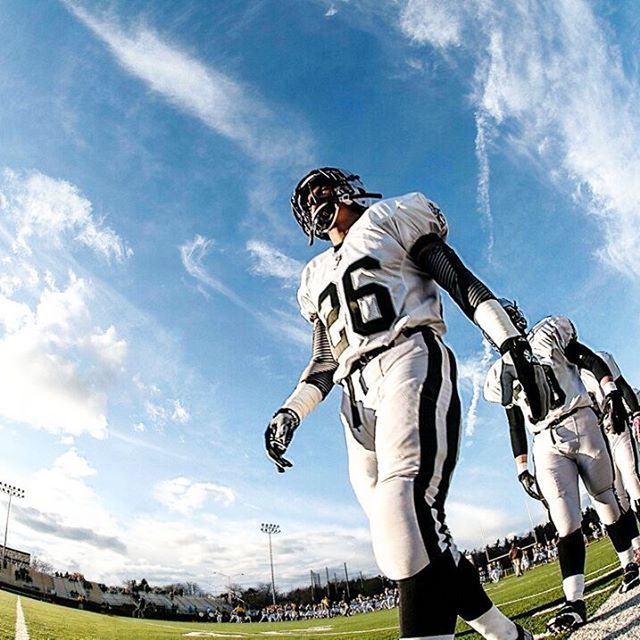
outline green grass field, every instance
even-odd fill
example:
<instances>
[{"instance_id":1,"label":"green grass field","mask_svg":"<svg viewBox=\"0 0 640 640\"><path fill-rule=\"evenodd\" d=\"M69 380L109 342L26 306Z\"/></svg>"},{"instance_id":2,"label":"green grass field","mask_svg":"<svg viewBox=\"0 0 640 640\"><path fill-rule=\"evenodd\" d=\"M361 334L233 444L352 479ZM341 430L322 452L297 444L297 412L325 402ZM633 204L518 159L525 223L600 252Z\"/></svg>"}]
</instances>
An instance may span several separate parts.
<instances>
[{"instance_id":1,"label":"green grass field","mask_svg":"<svg viewBox=\"0 0 640 640\"><path fill-rule=\"evenodd\" d=\"M22 597L21 600L30 640L178 640L184 638L208 638L257 640L272 637L341 640L391 640L398 637L397 622L397 610L383 611L344 618L299 622L247 624L202 624L130 619L85 612ZM533 609L561 597L559 568L557 562L532 569L522 578L510 577L488 587L489 594L507 615L513 617L536 633L543 633L549 613L526 615ZM587 580L597 577L616 566L615 555L608 539L590 545L587 556ZM0 591L0 640L14 640L16 595ZM587 604L590 615L604 601L619 582L619 577L595 588L587 588ZM464 633L468 628L461 622L458 632ZM466 632L465 638L474 639L480 637Z\"/></svg>"}]
</instances>

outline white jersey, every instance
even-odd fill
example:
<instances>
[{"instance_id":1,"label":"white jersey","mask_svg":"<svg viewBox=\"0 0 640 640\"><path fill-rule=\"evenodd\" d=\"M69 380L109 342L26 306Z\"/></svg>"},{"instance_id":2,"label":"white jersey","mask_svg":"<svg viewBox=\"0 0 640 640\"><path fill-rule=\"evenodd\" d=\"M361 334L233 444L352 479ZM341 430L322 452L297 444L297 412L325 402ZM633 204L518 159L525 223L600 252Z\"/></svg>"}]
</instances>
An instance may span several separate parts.
<instances>
[{"instance_id":1,"label":"white jersey","mask_svg":"<svg viewBox=\"0 0 640 640\"><path fill-rule=\"evenodd\" d=\"M583 383L590 395L593 399L596 406L602 412L605 407L605 396L599 382L591 371L583 369L580 372ZM611 354L600 350L597 354L603 359L611 371L614 382L621 376L621 372L615 360Z\"/></svg>"},{"instance_id":2,"label":"white jersey","mask_svg":"<svg viewBox=\"0 0 640 640\"><path fill-rule=\"evenodd\" d=\"M544 419L536 423L532 422L528 401L520 383L516 378L514 365L508 353L502 356L489 370L484 387L484 396L488 401L502 404L506 407L516 405L522 410L528 430L534 434L544 430L550 424L578 408L591 406L592 402L581 380L578 367L569 361L565 355L565 350L570 341L576 337L575 330L571 322L565 317L557 316L545 318L535 325L527 337L534 355L545 369L552 394L551 409Z\"/></svg>"},{"instance_id":3,"label":"white jersey","mask_svg":"<svg viewBox=\"0 0 640 640\"><path fill-rule=\"evenodd\" d=\"M399 197L376 202L353 224L339 248L330 248L311 260L303 269L298 297L302 315L312 323L318 317L326 328L333 355L339 365L333 378L337 383L346 376L354 362L371 350L389 345L407 328L426 325L440 335L446 332L439 290L435 282L415 265L409 254L419 238L432 233L445 240L448 230L446 221L439 208L420 193L412 193Z\"/></svg>"}]
</instances>

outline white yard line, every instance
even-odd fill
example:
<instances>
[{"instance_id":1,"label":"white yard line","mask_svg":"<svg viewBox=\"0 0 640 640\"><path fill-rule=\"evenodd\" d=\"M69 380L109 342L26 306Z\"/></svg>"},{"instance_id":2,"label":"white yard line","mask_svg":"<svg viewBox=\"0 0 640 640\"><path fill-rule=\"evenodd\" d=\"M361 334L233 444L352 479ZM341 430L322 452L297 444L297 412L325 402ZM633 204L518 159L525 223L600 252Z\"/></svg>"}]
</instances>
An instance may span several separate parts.
<instances>
[{"instance_id":1,"label":"white yard line","mask_svg":"<svg viewBox=\"0 0 640 640\"><path fill-rule=\"evenodd\" d=\"M538 597L557 590L560 590L562 585L558 583L558 585L540 592L533 593L507 602L500 602L499 605L501 607L521 602L528 599L538 598ZM614 569L606 574L586 581L585 586L589 586L598 580L610 574L613 575L617 569ZM603 573L611 567L616 565L619 563L613 563L591 573L586 576L587 577Z\"/></svg>"},{"instance_id":2,"label":"white yard line","mask_svg":"<svg viewBox=\"0 0 640 640\"><path fill-rule=\"evenodd\" d=\"M29 637L25 620L21 603L21 599L18 595L16 606L16 617L15 636L15 640L29 640Z\"/></svg>"}]
</instances>

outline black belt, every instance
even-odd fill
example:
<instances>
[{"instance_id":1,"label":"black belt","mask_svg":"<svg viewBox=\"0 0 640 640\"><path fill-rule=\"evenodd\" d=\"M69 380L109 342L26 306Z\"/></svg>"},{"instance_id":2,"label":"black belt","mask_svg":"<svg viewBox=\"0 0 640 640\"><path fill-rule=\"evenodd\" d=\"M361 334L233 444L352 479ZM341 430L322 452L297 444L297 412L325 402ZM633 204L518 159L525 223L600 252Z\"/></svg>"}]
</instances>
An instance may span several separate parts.
<instances>
[{"instance_id":1,"label":"black belt","mask_svg":"<svg viewBox=\"0 0 640 640\"><path fill-rule=\"evenodd\" d=\"M364 368L367 364L387 350L397 345L398 338L402 336L407 337L425 330L431 330L429 326L425 325L418 325L420 326L413 327L403 330L395 340L389 344L371 350L362 355L352 364L346 377L348 378L356 372Z\"/></svg>"},{"instance_id":2,"label":"black belt","mask_svg":"<svg viewBox=\"0 0 640 640\"><path fill-rule=\"evenodd\" d=\"M567 413L562 415L551 422L547 425L546 429L552 429L558 426L567 419L582 409L594 409L591 407L584 407L580 406L575 408Z\"/></svg>"}]
</instances>

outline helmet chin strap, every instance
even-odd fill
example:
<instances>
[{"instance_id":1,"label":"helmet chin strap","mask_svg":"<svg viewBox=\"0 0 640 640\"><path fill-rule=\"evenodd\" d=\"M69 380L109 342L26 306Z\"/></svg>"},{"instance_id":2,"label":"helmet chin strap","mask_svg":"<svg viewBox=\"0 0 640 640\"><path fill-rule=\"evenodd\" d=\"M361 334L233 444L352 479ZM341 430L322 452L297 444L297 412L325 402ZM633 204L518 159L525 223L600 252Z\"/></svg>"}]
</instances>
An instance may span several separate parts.
<instances>
[{"instance_id":1,"label":"helmet chin strap","mask_svg":"<svg viewBox=\"0 0 640 640\"><path fill-rule=\"evenodd\" d=\"M351 194L346 194L340 197L340 202L347 204L353 203L355 199L356 200L363 198L381 199L384 195L380 193L372 193L366 192L364 193L358 193L355 197Z\"/></svg>"}]
</instances>

